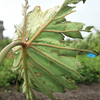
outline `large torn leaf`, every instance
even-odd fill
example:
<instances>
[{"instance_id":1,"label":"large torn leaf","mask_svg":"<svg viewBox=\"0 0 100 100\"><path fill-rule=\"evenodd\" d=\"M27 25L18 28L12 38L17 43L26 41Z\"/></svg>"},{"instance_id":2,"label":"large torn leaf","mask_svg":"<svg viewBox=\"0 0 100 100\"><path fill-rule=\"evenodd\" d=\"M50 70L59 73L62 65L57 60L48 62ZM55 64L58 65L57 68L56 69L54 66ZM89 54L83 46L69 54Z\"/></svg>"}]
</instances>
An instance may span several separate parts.
<instances>
[{"instance_id":1,"label":"large torn leaf","mask_svg":"<svg viewBox=\"0 0 100 100\"><path fill-rule=\"evenodd\" d=\"M75 58L77 50L80 50L78 49L74 49L69 47L65 47L67 46L61 43L64 39L64 38L63 34L69 37L74 38L82 38L81 32L84 25L83 23L72 22L70 21L66 21L65 16L68 15L73 12L73 7L68 6L68 4L74 3L74 4L82 0L65 0L63 4L60 9L59 6L57 6L44 12L42 12L41 7L37 6L30 12L26 14L24 14L24 20L20 25L16 25L15 27L16 29L14 37L13 42L20 41L24 42L27 46L17 46L13 48L14 58L14 63L12 68L13 72L18 73L20 78L21 76L24 80L23 84L22 89L24 93L27 93L27 99L30 100L38 100L36 96L34 94L32 90L33 89L37 91L41 92L45 94L52 100L58 100L53 96L52 92L66 92L65 88L69 89L70 90L74 90L78 88L74 83L70 81L70 79L79 80L83 79L83 77L76 71L79 69L83 67ZM27 6L28 0L25 7L25 11L26 11L28 7ZM91 28L85 28L87 29L83 31L89 31L87 30ZM67 76L68 78L65 77Z\"/></svg>"}]
</instances>

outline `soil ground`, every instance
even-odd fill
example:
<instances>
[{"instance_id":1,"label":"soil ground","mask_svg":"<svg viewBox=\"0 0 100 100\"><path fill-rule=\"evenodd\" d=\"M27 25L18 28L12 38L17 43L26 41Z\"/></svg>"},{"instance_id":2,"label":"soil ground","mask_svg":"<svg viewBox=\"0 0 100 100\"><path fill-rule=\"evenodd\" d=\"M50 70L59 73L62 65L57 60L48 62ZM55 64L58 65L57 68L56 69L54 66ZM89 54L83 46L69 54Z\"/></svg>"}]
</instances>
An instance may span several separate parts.
<instances>
[{"instance_id":1,"label":"soil ground","mask_svg":"<svg viewBox=\"0 0 100 100\"><path fill-rule=\"evenodd\" d=\"M74 93L73 93L68 90L67 91L67 92L63 94L64 93L54 93L54 95L55 95L57 99L70 100L100 100L100 83L95 83L92 85L79 84L78 83L79 89L74 91ZM9 93L6 92L5 94L4 92L1 88L0 91L0 96L2 99L3 100L26 100L25 95L22 94L24 93L16 92L15 87L16 86L11 86L11 92ZM40 99L38 100L50 100L48 97L43 94L38 92L38 93L35 91L36 96Z\"/></svg>"}]
</instances>

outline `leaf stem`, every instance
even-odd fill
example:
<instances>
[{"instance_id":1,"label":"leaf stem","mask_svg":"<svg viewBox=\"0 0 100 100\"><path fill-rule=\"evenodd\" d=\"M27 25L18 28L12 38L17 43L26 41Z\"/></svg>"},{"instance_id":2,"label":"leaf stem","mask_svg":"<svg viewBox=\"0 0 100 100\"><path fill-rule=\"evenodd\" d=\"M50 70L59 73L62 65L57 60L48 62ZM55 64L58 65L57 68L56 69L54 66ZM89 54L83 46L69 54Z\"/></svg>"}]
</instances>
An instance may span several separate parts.
<instances>
[{"instance_id":1,"label":"leaf stem","mask_svg":"<svg viewBox=\"0 0 100 100\"><path fill-rule=\"evenodd\" d=\"M15 66L10 69L12 69L18 67L22 60L22 57L21 57L18 64Z\"/></svg>"},{"instance_id":2,"label":"leaf stem","mask_svg":"<svg viewBox=\"0 0 100 100\"><path fill-rule=\"evenodd\" d=\"M22 35L24 33L17 27L19 26L15 26Z\"/></svg>"},{"instance_id":3,"label":"leaf stem","mask_svg":"<svg viewBox=\"0 0 100 100\"><path fill-rule=\"evenodd\" d=\"M15 50L12 50L15 52L21 49L23 47L21 47Z\"/></svg>"},{"instance_id":4,"label":"leaf stem","mask_svg":"<svg viewBox=\"0 0 100 100\"><path fill-rule=\"evenodd\" d=\"M24 20L23 29L22 38L22 42L25 42L25 28L26 24L25 26L26 22L26 18L27 6L27 1L25 0L25 7Z\"/></svg>"},{"instance_id":5,"label":"leaf stem","mask_svg":"<svg viewBox=\"0 0 100 100\"><path fill-rule=\"evenodd\" d=\"M29 93L29 91L28 81L27 77L28 77L27 73L27 69L26 56L26 47L22 47L22 51L23 63L24 71L25 75L24 73L25 77L26 87L27 88L28 100L30 100Z\"/></svg>"},{"instance_id":6,"label":"leaf stem","mask_svg":"<svg viewBox=\"0 0 100 100\"><path fill-rule=\"evenodd\" d=\"M80 31L87 32L92 32L88 30L69 30L65 31L55 30L44 29L43 31L46 32L54 32L59 33L72 32L76 32Z\"/></svg>"},{"instance_id":7,"label":"leaf stem","mask_svg":"<svg viewBox=\"0 0 100 100\"><path fill-rule=\"evenodd\" d=\"M22 42L13 42L11 43L4 48L0 53L0 66L2 62L3 61L7 54L11 49L12 48L15 46L19 45L26 46L28 45Z\"/></svg>"},{"instance_id":8,"label":"leaf stem","mask_svg":"<svg viewBox=\"0 0 100 100\"><path fill-rule=\"evenodd\" d=\"M43 46L47 46L60 49L72 50L85 52L89 52L94 54L96 55L98 54L94 52L89 50L82 49L72 48L64 47L60 47L52 45L39 43L33 43L30 45L38 45Z\"/></svg>"}]
</instances>

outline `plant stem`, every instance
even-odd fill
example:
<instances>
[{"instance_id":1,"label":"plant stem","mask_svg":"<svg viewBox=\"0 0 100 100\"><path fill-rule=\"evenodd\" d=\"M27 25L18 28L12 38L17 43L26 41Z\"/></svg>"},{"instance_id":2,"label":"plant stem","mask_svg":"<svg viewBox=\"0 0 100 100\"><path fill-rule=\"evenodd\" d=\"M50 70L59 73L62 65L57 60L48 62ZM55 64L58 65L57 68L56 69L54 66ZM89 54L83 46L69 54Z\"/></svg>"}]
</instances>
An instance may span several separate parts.
<instances>
[{"instance_id":1,"label":"plant stem","mask_svg":"<svg viewBox=\"0 0 100 100\"><path fill-rule=\"evenodd\" d=\"M26 87L27 88L28 100L30 100L29 95L29 89L27 77L28 77L27 74L27 68L26 55L26 47L22 47L22 51L23 63L24 71L25 75L24 73L25 77L24 75L25 79Z\"/></svg>"},{"instance_id":2,"label":"plant stem","mask_svg":"<svg viewBox=\"0 0 100 100\"><path fill-rule=\"evenodd\" d=\"M12 49L10 48L14 48L13 47L18 45L27 46L27 44L20 42L13 42L11 43L4 48L0 53L0 66L1 64L9 51Z\"/></svg>"}]
</instances>

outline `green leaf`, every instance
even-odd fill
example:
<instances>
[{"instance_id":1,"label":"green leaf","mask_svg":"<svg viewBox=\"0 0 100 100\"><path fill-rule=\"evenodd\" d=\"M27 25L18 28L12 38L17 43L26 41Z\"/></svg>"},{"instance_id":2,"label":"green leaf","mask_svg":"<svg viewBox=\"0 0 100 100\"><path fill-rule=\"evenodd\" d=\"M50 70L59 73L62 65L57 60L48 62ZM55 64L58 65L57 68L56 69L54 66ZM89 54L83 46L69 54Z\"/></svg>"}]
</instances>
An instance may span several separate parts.
<instances>
[{"instance_id":1,"label":"green leaf","mask_svg":"<svg viewBox=\"0 0 100 100\"><path fill-rule=\"evenodd\" d=\"M28 13L26 17L27 17L26 21L26 25L25 29L26 33L26 37L30 38L29 39L33 37L41 28L47 24L47 22L49 22L52 18L56 12L59 7L60 6L57 6L51 9L44 12L42 12L41 8L38 6L36 6L32 11Z\"/></svg>"},{"instance_id":2,"label":"green leaf","mask_svg":"<svg viewBox=\"0 0 100 100\"><path fill-rule=\"evenodd\" d=\"M95 26L89 26L85 28L85 30L90 32L90 30Z\"/></svg>"},{"instance_id":3,"label":"green leaf","mask_svg":"<svg viewBox=\"0 0 100 100\"><path fill-rule=\"evenodd\" d=\"M73 12L72 9L76 7L74 7L66 6L62 8L55 17L54 20L64 17L67 15L68 15Z\"/></svg>"},{"instance_id":4,"label":"green leaf","mask_svg":"<svg viewBox=\"0 0 100 100\"><path fill-rule=\"evenodd\" d=\"M63 7L67 5L72 3L75 4L79 2L79 1L83 1L81 0L65 0L62 6Z\"/></svg>"},{"instance_id":5,"label":"green leaf","mask_svg":"<svg viewBox=\"0 0 100 100\"><path fill-rule=\"evenodd\" d=\"M72 53L76 51L71 51L66 49L66 51L60 48L58 48L62 50L58 50L57 48L53 48L48 45L50 47L40 45L40 46L38 46L39 44L38 43L35 47L34 45L36 44L31 44L34 46L30 46L27 50L27 56L26 54L27 62L27 69L28 81L29 87L30 87L49 96L52 99L56 98L50 93L53 92L65 92L64 87L69 88L67 89L71 90L79 88L69 80L66 79L65 76L66 75L70 78L77 80L81 80L82 78L82 76L77 73L76 70L80 69L81 67L80 63L72 56ZM11 69L15 72L19 73L21 72L21 76L22 78L26 78L24 76L23 64L21 63L23 62L22 57L22 51L19 49L15 54L14 67ZM23 85L23 92L26 92L25 82ZM32 94L31 89L29 89L30 93L29 95L31 95ZM65 51L64 55L67 57L62 56L64 51ZM58 55L57 56L56 52L59 51ZM69 55L68 57L65 55ZM19 69L22 69L22 73L21 70ZM74 55L75 57L75 54ZM72 57L69 57L70 56ZM72 63L69 63L70 62Z\"/></svg>"},{"instance_id":6,"label":"green leaf","mask_svg":"<svg viewBox=\"0 0 100 100\"><path fill-rule=\"evenodd\" d=\"M44 30L45 31L50 32L61 33L65 33L63 34L69 37L76 38L82 38L82 36L80 32L78 31L82 30L82 29L84 25L83 23L79 23L67 21L62 22L64 23L51 24L47 26Z\"/></svg>"},{"instance_id":7,"label":"green leaf","mask_svg":"<svg viewBox=\"0 0 100 100\"><path fill-rule=\"evenodd\" d=\"M27 45L23 46L17 46L12 49L13 50L14 58L14 63L12 69L12 71L20 75L19 76L18 78L21 77L25 80L22 86L23 93L27 93L27 99L30 100L38 100L38 99L34 94L32 89L41 92L45 94L52 100L57 100L52 93L55 92L61 92L65 93L66 92L65 88L69 89L70 90L74 90L78 88L70 79L79 80L85 79L76 71L79 69L83 67L78 61L75 57L78 50L81 51L81 50L68 47L64 44L61 42L65 39L64 38L63 34L69 37L74 38L82 38L81 32L84 25L83 23L72 22L70 21L66 21L65 16L73 12L72 9L76 7L71 7L67 4L76 3L82 0L65 0L65 1L61 7L57 6L44 12L42 12L40 7L36 6L32 11L26 14L26 12L27 4L25 7L24 17L24 21L15 27L16 29L15 34L13 40L14 43L23 41L21 42Z\"/></svg>"}]
</instances>

